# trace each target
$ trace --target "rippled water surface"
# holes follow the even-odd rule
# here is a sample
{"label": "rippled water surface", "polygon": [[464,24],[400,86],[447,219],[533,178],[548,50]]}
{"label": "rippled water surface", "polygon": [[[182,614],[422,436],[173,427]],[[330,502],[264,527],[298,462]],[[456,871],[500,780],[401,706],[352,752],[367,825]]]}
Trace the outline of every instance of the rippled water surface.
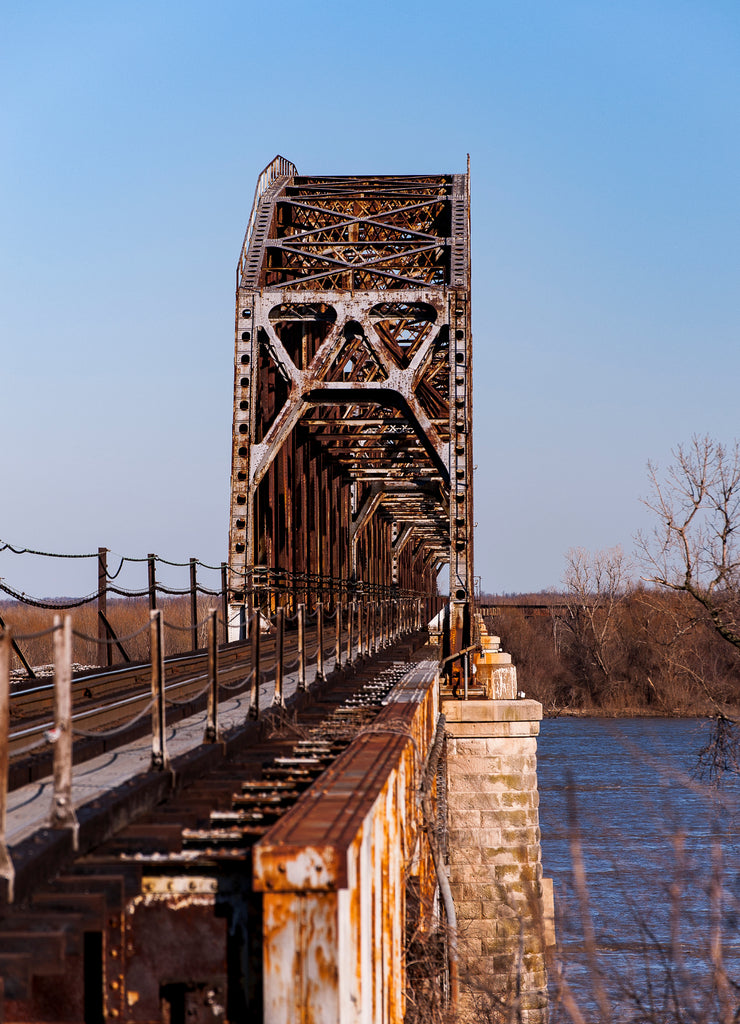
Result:
{"label": "rippled water surface", "polygon": [[598,939],[600,964],[615,1001],[625,997],[625,989],[648,990],[653,1001],[668,998],[659,991],[672,985],[700,991],[702,985],[714,985],[710,939],[722,935],[722,955],[731,978],[740,982],[740,936],[738,932],[740,885],[740,779],[726,777],[720,790],[698,782],[693,771],[698,752],[708,736],[709,724],[702,720],[563,718],[543,721],[537,749],[544,873],[554,879],[561,948],[567,974],[582,999],[590,1005],[593,986],[583,947],[583,913],[572,884],[572,842],[579,836],[588,879],[588,901]]}

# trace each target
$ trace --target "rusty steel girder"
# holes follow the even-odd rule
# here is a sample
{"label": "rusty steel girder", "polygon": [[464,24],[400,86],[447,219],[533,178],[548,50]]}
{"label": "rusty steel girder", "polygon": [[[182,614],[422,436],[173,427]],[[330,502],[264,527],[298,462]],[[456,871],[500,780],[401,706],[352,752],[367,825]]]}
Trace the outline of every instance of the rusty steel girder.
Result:
{"label": "rusty steel girder", "polygon": [[435,890],[430,853],[418,802],[418,791],[435,735],[440,710],[435,661],[425,661],[409,669],[390,694],[382,711],[322,775],[320,784],[307,791],[253,848],[253,885],[263,899],[264,1024],[331,1022],[374,1024],[403,1024],[407,994],[407,927],[412,909],[406,905],[409,879],[423,875],[422,886],[430,896]]}
{"label": "rusty steel girder", "polygon": [[438,570],[449,562],[453,650],[469,645],[473,586],[472,395],[468,175],[305,177],[279,156],[261,174],[237,272],[235,373],[230,532],[230,599],[232,619],[242,617],[259,584],[273,579],[295,602],[329,586],[331,601],[346,594],[400,590],[435,595]]}

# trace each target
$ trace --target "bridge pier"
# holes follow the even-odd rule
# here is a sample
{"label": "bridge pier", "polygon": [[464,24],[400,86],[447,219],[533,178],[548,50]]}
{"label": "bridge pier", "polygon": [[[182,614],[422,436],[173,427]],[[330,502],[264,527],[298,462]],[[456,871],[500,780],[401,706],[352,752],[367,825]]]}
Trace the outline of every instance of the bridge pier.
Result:
{"label": "bridge pier", "polygon": [[543,707],[536,700],[516,700],[516,673],[510,672],[510,692],[505,699],[444,700],[448,742],[447,772],[450,882],[457,913],[461,995],[458,1020],[465,1021],[496,1014],[517,1004],[521,1024],[543,1024],[547,1019],[547,984],[545,953],[552,929],[550,910],[545,911],[545,896],[551,896],[551,889],[542,877],[536,765],[536,743]]}

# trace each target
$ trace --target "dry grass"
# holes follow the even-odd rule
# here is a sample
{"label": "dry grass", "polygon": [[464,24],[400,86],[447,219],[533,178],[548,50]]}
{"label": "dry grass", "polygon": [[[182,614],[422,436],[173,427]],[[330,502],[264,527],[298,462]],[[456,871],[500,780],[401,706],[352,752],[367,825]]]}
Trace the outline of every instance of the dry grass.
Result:
{"label": "dry grass", "polygon": [[[51,632],[37,637],[32,635],[50,630],[53,624],[55,612],[10,601],[0,603],[0,615],[12,633],[27,660],[34,667],[49,665],[53,660]],[[149,608],[147,598],[107,600],[107,617],[131,660],[142,661],[149,658]],[[158,598],[158,606],[162,611],[165,624],[165,652],[171,654],[192,650],[190,627],[190,596]],[[74,632],[73,661],[79,665],[93,666],[98,664],[98,605],[94,602],[70,611]],[[206,642],[206,619],[209,608],[218,607],[218,598],[198,595],[198,647],[204,647]],[[113,645],[114,664],[124,663],[120,651]],[[12,670],[23,671],[20,659],[13,654]]]}

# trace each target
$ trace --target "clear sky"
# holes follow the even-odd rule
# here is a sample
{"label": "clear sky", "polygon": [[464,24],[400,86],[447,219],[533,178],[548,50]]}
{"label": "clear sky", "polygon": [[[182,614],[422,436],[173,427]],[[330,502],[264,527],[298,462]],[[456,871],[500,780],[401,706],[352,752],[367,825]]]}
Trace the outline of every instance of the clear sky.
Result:
{"label": "clear sky", "polygon": [[[226,558],[232,389],[234,274],[258,172],[279,152],[306,174],[462,172],[471,153],[474,310],[476,569],[488,591],[528,591],[559,584],[567,547],[625,546],[645,522],[646,460],[666,463],[672,447],[699,431],[728,441],[738,435],[740,223],[740,6],[736,0],[483,0],[474,2],[283,3],[32,0],[4,5],[0,20],[0,431],[0,538],[32,548],[69,552],[94,551],[102,544],[119,553],[219,562]],[[0,553],[0,577],[31,594],[87,593],[96,587],[93,563],[52,562]]]}

